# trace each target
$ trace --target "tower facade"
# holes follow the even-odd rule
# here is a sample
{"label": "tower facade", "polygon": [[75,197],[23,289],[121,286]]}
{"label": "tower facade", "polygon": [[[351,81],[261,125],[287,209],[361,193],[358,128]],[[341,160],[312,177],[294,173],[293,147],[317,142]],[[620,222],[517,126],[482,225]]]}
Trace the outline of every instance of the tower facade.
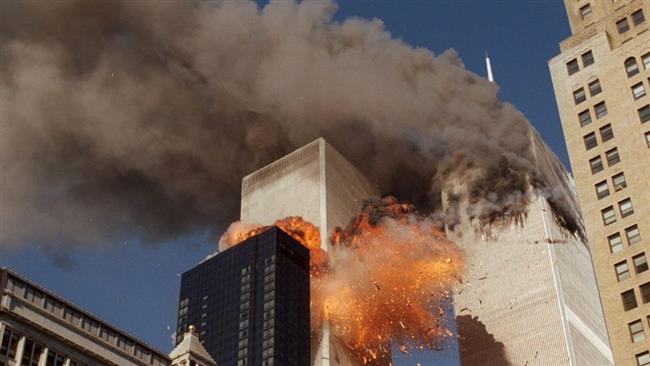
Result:
{"label": "tower facade", "polygon": [[650,0],[565,0],[564,2],[572,32],[571,36],[560,43],[560,54],[548,61],[563,129],[585,223],[610,339],[616,364],[624,366],[650,365],[650,276],[646,256],[650,254],[650,187],[647,177],[650,165],[650,42],[649,22],[645,19],[650,10]]}

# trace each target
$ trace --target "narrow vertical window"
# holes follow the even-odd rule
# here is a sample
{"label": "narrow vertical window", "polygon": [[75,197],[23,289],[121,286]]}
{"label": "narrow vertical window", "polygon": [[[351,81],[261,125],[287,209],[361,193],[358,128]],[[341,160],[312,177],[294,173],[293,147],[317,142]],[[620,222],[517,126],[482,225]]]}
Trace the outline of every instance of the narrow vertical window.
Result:
{"label": "narrow vertical window", "polygon": [[597,119],[599,119],[607,115],[607,108],[605,103],[604,101],[594,105],[594,111]]}
{"label": "narrow vertical window", "polygon": [[650,302],[650,282],[644,284],[639,287],[640,289],[642,299],[643,303],[647,303]]}
{"label": "narrow vertical window", "polygon": [[649,267],[648,266],[647,260],[644,252],[640,254],[633,257],[632,258],[635,270],[637,274],[647,271]]}
{"label": "narrow vertical window", "polygon": [[620,173],[613,176],[612,177],[612,184],[613,182],[614,191],[619,191],[627,187],[625,177],[623,172]]}
{"label": "narrow vertical window", "polygon": [[595,185],[596,192],[598,200],[606,197],[610,194],[609,189],[607,182],[608,181],[601,181]]}
{"label": "narrow vertical window", "polygon": [[636,308],[638,305],[634,292],[634,290],[633,289],[625,292],[621,294],[622,301],[624,310],[627,311]]}
{"label": "narrow vertical window", "polygon": [[589,150],[596,147],[597,145],[597,141],[596,136],[594,132],[593,132],[583,136],[583,138],[586,150]]}
{"label": "narrow vertical window", "polygon": [[583,63],[583,67],[586,67],[594,63],[594,59],[592,51],[589,51],[581,55],[582,63]]}
{"label": "narrow vertical window", "polygon": [[625,229],[628,242],[629,246],[637,243],[641,241],[641,237],[638,225],[634,225]]}
{"label": "narrow vertical window", "polygon": [[640,9],[631,14],[631,16],[633,23],[635,26],[639,25],[645,21],[644,12],[643,14],[643,9]]}
{"label": "narrow vertical window", "polygon": [[632,342],[635,343],[644,341],[646,338],[644,332],[643,325],[641,320],[638,320],[628,324],[628,326]]}
{"label": "narrow vertical window", "polygon": [[566,64],[567,68],[568,74],[571,75],[579,71],[579,67],[577,59],[573,59]]}
{"label": "narrow vertical window", "polygon": [[623,245],[620,234],[616,233],[617,234],[610,235],[608,238],[609,245],[610,249],[610,252],[613,254],[617,253],[623,250]]}
{"label": "narrow vertical window", "polygon": [[586,94],[584,88],[579,88],[573,92],[574,100],[576,105],[581,103],[585,101],[586,99]]}
{"label": "narrow vertical window", "polygon": [[626,17],[616,22],[616,26],[619,34],[622,34],[627,32],[630,28],[629,29],[629,24]]}
{"label": "narrow vertical window", "polygon": [[642,82],[640,82],[631,87],[631,88],[634,99],[637,100],[645,96],[646,94],[645,88]]}
{"label": "narrow vertical window", "polygon": [[601,138],[601,140],[603,143],[610,140],[614,138],[614,134],[612,129],[611,124],[607,124],[599,129]]}
{"label": "narrow vertical window", "polygon": [[650,147],[650,132],[646,132],[648,133],[645,133],[645,140],[648,147],[649,149]]}
{"label": "narrow vertical window", "polygon": [[626,59],[624,65],[625,63],[625,68],[628,78],[633,76],[639,73],[639,69],[635,58],[633,57],[629,57],[631,58]]}
{"label": "narrow vertical window", "polygon": [[650,52],[641,56],[642,62],[646,70],[650,70]]}
{"label": "narrow vertical window", "polygon": [[590,4],[586,4],[579,9],[582,20],[587,20],[591,18],[592,10]]}
{"label": "narrow vertical window", "polygon": [[613,206],[610,206],[600,211],[603,221],[604,225],[609,225],[615,222],[616,222],[616,217],[615,212]]}
{"label": "narrow vertical window", "polygon": [[630,278],[630,273],[627,261],[623,261],[614,265],[617,281],[620,282],[626,279]]}
{"label": "narrow vertical window", "polygon": [[620,212],[622,218],[632,215],[634,211],[631,199],[629,198],[628,198],[619,202],[618,203],[618,204]]}
{"label": "narrow vertical window", "polygon": [[605,153],[608,164],[609,167],[613,166],[619,163],[620,161],[620,157],[617,148],[614,148],[609,150]]}
{"label": "narrow vertical window", "polygon": [[646,105],[638,110],[638,113],[641,123],[646,123],[644,122],[650,121],[650,105]]}
{"label": "narrow vertical window", "polygon": [[604,168],[602,160],[600,156],[596,156],[598,157],[592,158],[589,162],[592,175],[593,174],[595,174],[603,170]]}
{"label": "narrow vertical window", "polygon": [[592,122],[591,115],[589,110],[585,110],[581,112],[580,112],[578,116],[579,117],[580,125],[583,127],[591,123]]}
{"label": "narrow vertical window", "polygon": [[597,80],[591,81],[588,85],[588,87],[590,92],[590,96],[592,96],[592,97],[601,93],[602,89],[600,84],[599,79],[595,79]]}

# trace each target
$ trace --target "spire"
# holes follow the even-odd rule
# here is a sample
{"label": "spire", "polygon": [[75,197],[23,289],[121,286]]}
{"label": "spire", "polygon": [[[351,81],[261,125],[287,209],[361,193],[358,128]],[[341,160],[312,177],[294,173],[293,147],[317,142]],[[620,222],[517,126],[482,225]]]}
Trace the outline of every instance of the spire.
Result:
{"label": "spire", "polygon": [[217,366],[216,363],[200,342],[196,332],[196,328],[190,324],[188,331],[184,335],[183,339],[169,355],[172,361],[180,361],[179,364],[197,362],[201,365],[210,366]]}
{"label": "spire", "polygon": [[488,55],[487,51],[485,51],[485,59],[487,71],[487,75],[489,82],[494,83],[494,80],[491,65],[490,59]]}

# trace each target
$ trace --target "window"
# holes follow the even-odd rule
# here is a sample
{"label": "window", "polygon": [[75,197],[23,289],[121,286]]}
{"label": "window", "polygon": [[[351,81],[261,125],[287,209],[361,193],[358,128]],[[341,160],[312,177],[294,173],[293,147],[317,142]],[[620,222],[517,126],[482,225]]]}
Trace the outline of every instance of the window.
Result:
{"label": "window", "polygon": [[592,174],[595,174],[603,170],[604,169],[601,157],[599,156],[596,157],[590,160],[590,166]]}
{"label": "window", "polygon": [[623,305],[624,310],[627,311],[635,308],[638,306],[634,292],[634,290],[633,289],[625,292],[621,294]]}
{"label": "window", "polygon": [[650,282],[649,282],[640,286],[640,289],[642,297],[643,303],[647,303],[650,302]]}
{"label": "window", "polygon": [[630,335],[633,343],[644,341],[646,339],[643,328],[643,324],[641,320],[638,320],[628,324]]}
{"label": "window", "polygon": [[632,93],[635,100],[637,100],[645,96],[646,92],[644,86],[642,82],[640,82],[631,87]]}
{"label": "window", "polygon": [[633,225],[625,229],[628,242],[629,246],[637,243],[641,241],[641,238],[639,229],[637,225]]}
{"label": "window", "polygon": [[598,199],[601,199],[608,196],[610,194],[609,189],[607,182],[608,181],[601,181],[595,185],[595,187]]}
{"label": "window", "polygon": [[617,234],[610,235],[608,238],[609,245],[610,249],[610,252],[613,254],[620,252],[623,248],[623,244],[621,239],[620,234],[616,233]]}
{"label": "window", "polygon": [[612,181],[614,189],[614,191],[619,191],[627,187],[625,177],[623,172],[617,174],[612,177]]}
{"label": "window", "polygon": [[591,117],[590,112],[589,110],[585,110],[581,112],[580,112],[578,116],[579,117],[580,125],[583,127],[591,123],[592,121]]}
{"label": "window", "polygon": [[619,34],[622,34],[628,31],[629,29],[629,24],[626,17],[616,22],[616,26]]}
{"label": "window", "polygon": [[647,260],[644,252],[640,254],[633,257],[632,258],[635,270],[637,274],[647,271],[649,267],[648,266]]}
{"label": "window", "polygon": [[579,88],[573,92],[574,100],[576,105],[581,103],[585,101],[586,99],[586,94],[584,88]]}
{"label": "window", "polygon": [[650,365],[650,352],[646,352],[648,351],[635,355],[636,358],[637,366],[646,366]]}
{"label": "window", "polygon": [[611,224],[615,222],[616,222],[616,218],[613,206],[610,206],[600,211],[604,224],[607,225]]}
{"label": "window", "polygon": [[648,133],[645,133],[645,137],[646,143],[649,149],[650,147],[650,132],[646,132]]}
{"label": "window", "polygon": [[618,283],[619,282],[624,280],[630,278],[630,273],[627,261],[623,261],[614,265],[617,278]]}
{"label": "window", "polygon": [[638,110],[638,112],[641,123],[646,123],[644,122],[650,121],[650,105],[646,105]]}
{"label": "window", "polygon": [[632,21],[635,26],[636,26],[644,22],[645,20],[644,14],[642,9],[640,9],[635,12],[631,14]]}
{"label": "window", "polygon": [[619,209],[622,217],[626,217],[633,214],[634,212],[633,206],[630,198],[626,198],[628,199],[623,200],[618,203]]}
{"label": "window", "polygon": [[613,166],[620,162],[620,157],[617,148],[614,148],[609,150],[605,153],[608,164],[609,167]]}
{"label": "window", "polygon": [[607,108],[604,101],[594,105],[594,111],[597,119],[601,118],[607,115]]}
{"label": "window", "polygon": [[643,65],[646,70],[650,70],[650,52],[641,56]]}
{"label": "window", "polygon": [[581,55],[583,66],[584,67],[586,67],[594,63],[594,59],[592,51],[589,51]]}
{"label": "window", "polygon": [[599,129],[601,138],[601,140],[603,143],[610,140],[614,138],[613,130],[612,129],[611,124],[607,124]]}
{"label": "window", "polygon": [[590,96],[594,96],[601,93],[602,89],[598,78],[588,84],[589,89],[590,93]]}
{"label": "window", "polygon": [[596,136],[594,132],[593,132],[583,136],[583,138],[586,150],[589,150],[597,146],[597,141]]}
{"label": "window", "polygon": [[571,75],[579,71],[579,67],[577,59],[573,59],[566,64],[567,68],[568,74]]}
{"label": "window", "polygon": [[592,11],[590,4],[586,4],[579,9],[580,11],[581,18],[584,20],[586,20],[591,17]]}
{"label": "window", "polygon": [[631,57],[625,60],[625,67],[628,78],[633,76],[639,73],[639,71],[637,63],[635,57]]}

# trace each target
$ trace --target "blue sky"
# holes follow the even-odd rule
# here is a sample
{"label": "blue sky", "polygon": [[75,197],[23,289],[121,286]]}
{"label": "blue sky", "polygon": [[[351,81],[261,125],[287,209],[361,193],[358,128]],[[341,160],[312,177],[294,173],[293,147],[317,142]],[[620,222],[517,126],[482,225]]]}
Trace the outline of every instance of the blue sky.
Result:
{"label": "blue sky", "polygon": [[[424,47],[438,54],[449,48],[456,49],[467,68],[480,75],[485,75],[484,52],[489,52],[502,99],[516,105],[531,121],[551,148],[570,169],[547,65],[547,60],[559,53],[558,43],[570,34],[562,1],[366,1],[340,1],[337,21],[350,16],[382,19],[393,36],[415,46]],[[162,243],[157,247],[144,247],[133,241],[118,242],[109,248],[77,248],[70,257],[72,264],[35,245],[12,250],[0,249],[0,266],[7,266],[76,303],[132,334],[165,351],[170,350],[178,297],[180,273],[190,268],[216,248],[214,238],[197,235],[170,243]],[[397,364],[413,365],[416,360],[424,364],[453,365],[458,362],[453,351],[440,356],[435,363],[429,359],[407,359]]]}

